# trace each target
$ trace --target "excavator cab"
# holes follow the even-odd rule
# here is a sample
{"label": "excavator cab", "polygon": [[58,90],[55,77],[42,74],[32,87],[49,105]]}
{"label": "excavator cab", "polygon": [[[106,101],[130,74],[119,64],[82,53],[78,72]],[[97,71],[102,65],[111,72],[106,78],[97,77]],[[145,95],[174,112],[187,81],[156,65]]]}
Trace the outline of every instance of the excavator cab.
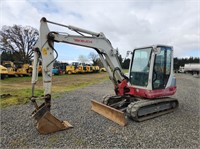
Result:
{"label": "excavator cab", "polygon": [[126,125],[125,115],[136,121],[142,121],[162,115],[171,112],[178,107],[178,102],[176,99],[167,97],[173,95],[176,91],[176,80],[173,74],[173,47],[161,45],[152,46],[139,48],[133,50],[132,55],[132,59],[130,63],[129,73],[129,77],[121,81],[115,88],[116,96],[106,96],[103,100],[103,104],[92,100],[92,110],[100,114],[117,123],[122,126]]}
{"label": "excavator cab", "polygon": [[156,46],[148,47],[136,49],[133,51],[133,55],[130,67],[129,76],[131,86],[138,88],[141,88],[149,90],[157,90],[164,89],[167,87],[171,86],[175,86],[175,79],[173,76],[173,51],[172,47],[166,46],[161,46],[160,45]]}

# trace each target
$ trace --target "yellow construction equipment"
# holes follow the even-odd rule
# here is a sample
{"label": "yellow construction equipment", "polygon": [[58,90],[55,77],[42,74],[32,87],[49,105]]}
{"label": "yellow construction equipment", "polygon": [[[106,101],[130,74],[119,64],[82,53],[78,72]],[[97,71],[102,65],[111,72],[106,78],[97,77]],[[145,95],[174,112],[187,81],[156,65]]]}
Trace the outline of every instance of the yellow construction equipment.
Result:
{"label": "yellow construction equipment", "polygon": [[21,62],[15,62],[15,66],[17,67],[16,70],[16,74],[19,76],[31,76],[32,71],[32,67],[28,64],[24,64]]}
{"label": "yellow construction equipment", "polygon": [[100,72],[106,72],[106,70],[103,66],[101,69],[100,67]]}
{"label": "yellow construction equipment", "polygon": [[75,69],[75,66],[69,65],[67,66],[66,67],[66,74],[70,74],[69,75],[77,73]]}
{"label": "yellow construction equipment", "polygon": [[100,71],[100,70],[99,66],[93,66],[94,68],[94,72],[96,73]]}
{"label": "yellow construction equipment", "polygon": [[16,71],[16,67],[13,62],[9,61],[3,61],[2,65],[7,68],[8,74],[9,77],[13,76],[17,76]]}
{"label": "yellow construction equipment", "polygon": [[38,70],[38,75],[41,76],[42,74],[42,65],[39,65]]}
{"label": "yellow construction equipment", "polygon": [[7,68],[1,65],[0,66],[0,73],[1,79],[3,79],[7,76],[5,75],[8,75],[8,71]]}
{"label": "yellow construction equipment", "polygon": [[87,74],[88,73],[94,72],[93,71],[93,67],[88,65],[89,66],[85,66]]}
{"label": "yellow construction equipment", "polygon": [[8,72],[8,76],[30,76],[32,72],[32,66],[31,66],[28,64],[24,64],[21,62],[4,61],[3,61],[3,66],[6,67]]}
{"label": "yellow construction equipment", "polygon": [[86,67],[82,65],[78,65],[76,69],[76,72],[79,73],[85,73],[86,71]]}

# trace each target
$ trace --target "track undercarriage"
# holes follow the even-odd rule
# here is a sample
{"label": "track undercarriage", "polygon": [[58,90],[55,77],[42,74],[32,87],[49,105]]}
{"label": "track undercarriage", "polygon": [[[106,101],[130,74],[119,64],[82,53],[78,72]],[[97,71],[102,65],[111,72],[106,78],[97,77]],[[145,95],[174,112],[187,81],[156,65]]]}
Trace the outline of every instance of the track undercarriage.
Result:
{"label": "track undercarriage", "polygon": [[131,96],[106,96],[103,100],[103,104],[101,103],[96,102],[92,101],[92,110],[100,114],[117,123],[123,126],[126,125],[125,116],[127,116],[132,119],[139,122],[147,120],[167,113],[172,112],[178,107],[178,100],[173,98],[166,97],[153,99],[149,100],[135,97]]}

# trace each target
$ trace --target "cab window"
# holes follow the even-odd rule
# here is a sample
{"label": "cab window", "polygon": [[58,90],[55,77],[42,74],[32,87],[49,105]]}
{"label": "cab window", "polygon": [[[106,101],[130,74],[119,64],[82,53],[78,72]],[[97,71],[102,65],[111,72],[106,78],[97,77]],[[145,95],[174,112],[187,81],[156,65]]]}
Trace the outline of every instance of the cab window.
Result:
{"label": "cab window", "polygon": [[156,54],[154,63],[153,74],[153,85],[152,83],[153,89],[164,89],[167,84],[171,71],[171,48],[162,47],[159,49],[161,49],[159,54]]}
{"label": "cab window", "polygon": [[143,49],[138,49],[134,50],[132,62],[131,69],[130,78],[130,82],[132,85],[143,86],[147,86],[148,84],[148,80],[150,64],[150,60],[152,48],[145,48]]}

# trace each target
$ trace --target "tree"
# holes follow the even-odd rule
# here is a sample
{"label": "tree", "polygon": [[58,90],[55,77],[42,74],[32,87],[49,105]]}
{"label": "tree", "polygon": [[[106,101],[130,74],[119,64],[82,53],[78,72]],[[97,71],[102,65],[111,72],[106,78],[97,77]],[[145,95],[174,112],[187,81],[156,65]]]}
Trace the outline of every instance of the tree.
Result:
{"label": "tree", "polygon": [[17,57],[17,54],[13,53],[11,54],[10,52],[6,52],[4,50],[1,54],[1,62],[6,61],[14,61],[15,54]]}
{"label": "tree", "polygon": [[179,58],[175,57],[174,60],[174,70],[178,70],[180,66],[184,66],[185,64],[192,63],[200,63],[200,58],[199,57],[195,57],[194,59],[194,57],[186,58]]}
{"label": "tree", "polygon": [[98,62],[99,58],[98,54],[93,53],[95,52],[90,52],[88,57],[90,58],[88,59],[91,59],[93,63],[93,65],[98,65]]}
{"label": "tree", "polygon": [[[15,25],[11,27],[9,26],[3,26],[0,32],[0,47],[1,53],[5,52],[4,53],[5,56],[5,53],[11,57],[14,58],[15,61],[21,61],[24,63],[29,63],[30,59],[33,57],[33,53],[32,49],[36,42],[37,42],[39,35],[38,31],[34,28],[29,26],[23,27],[19,25]],[[3,55],[2,53],[1,55],[2,59],[4,59]],[[14,55],[16,56],[13,56]]]}
{"label": "tree", "polygon": [[81,55],[78,57],[78,61],[82,63],[87,63],[88,61],[87,57],[85,55]]}
{"label": "tree", "polygon": [[127,60],[126,58],[122,64],[122,68],[125,69],[129,69],[130,59],[128,58]]}
{"label": "tree", "polygon": [[100,68],[104,67],[102,62],[101,61],[99,57],[96,62],[96,65],[100,67]]}
{"label": "tree", "polygon": [[[88,57],[89,57],[89,60],[90,58],[93,62],[93,65],[97,65],[101,67],[103,67],[103,65],[97,53],[96,55],[94,52],[91,52]],[[123,59],[122,56],[118,53],[118,55],[117,56],[120,64],[122,67],[122,63]]]}
{"label": "tree", "polygon": [[123,59],[121,55],[121,54],[118,53],[118,59],[121,66],[122,66],[122,63]]}

